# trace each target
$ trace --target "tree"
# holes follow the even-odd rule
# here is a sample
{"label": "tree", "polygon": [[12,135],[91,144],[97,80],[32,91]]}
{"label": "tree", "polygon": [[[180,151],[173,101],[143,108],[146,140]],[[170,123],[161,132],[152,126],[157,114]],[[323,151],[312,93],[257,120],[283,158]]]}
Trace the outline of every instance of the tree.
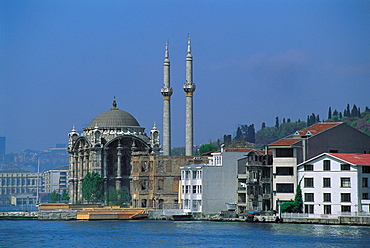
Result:
{"label": "tree", "polygon": [[63,190],[62,195],[61,201],[65,203],[68,203],[70,198],[68,192],[65,190]]}
{"label": "tree", "polygon": [[276,117],[275,120],[275,127],[278,128],[279,128],[280,124],[279,126],[279,117]]}
{"label": "tree", "polygon": [[331,119],[332,118],[332,114],[331,107],[329,107],[328,114],[328,119]]}
{"label": "tree", "polygon": [[232,139],[232,136],[230,135],[224,135],[223,140],[225,144],[227,144],[231,143]]}
{"label": "tree", "polygon": [[242,132],[240,127],[238,127],[235,138],[233,139],[236,140],[240,141],[244,140],[244,136]]}
{"label": "tree", "polygon": [[262,129],[264,129],[266,126],[265,122],[263,122],[261,128]]}
{"label": "tree", "polygon": [[353,117],[358,117],[358,111],[357,113],[358,110],[356,105],[354,104],[352,109],[351,112],[350,116]]}
{"label": "tree", "polygon": [[205,154],[211,152],[217,151],[218,149],[218,147],[214,145],[210,144],[202,144],[199,149],[199,153],[200,155]]}
{"label": "tree", "polygon": [[302,213],[303,207],[303,201],[301,187],[301,182],[303,178],[302,176],[297,186],[296,191],[295,198],[293,202],[285,202],[280,204],[280,208],[281,212],[285,212],[292,213],[292,212],[297,213]]}
{"label": "tree", "polygon": [[255,143],[256,138],[255,127],[254,129],[254,124],[251,124],[248,128],[248,130],[246,136],[246,141],[250,142],[251,143]]}
{"label": "tree", "polygon": [[105,197],[108,204],[108,205],[113,206],[121,206],[127,204],[128,204],[129,200],[130,200],[130,196],[122,190],[120,188],[119,190],[115,189],[110,189],[107,193]]}
{"label": "tree", "polygon": [[50,193],[50,198],[49,202],[51,203],[55,203],[59,202],[59,192],[58,194],[56,190],[54,190],[54,191]]}
{"label": "tree", "polygon": [[100,174],[96,172],[92,172],[92,173],[88,172],[84,178],[84,179],[82,183],[82,195],[84,199],[88,202],[100,202],[103,198],[104,193],[103,191],[103,187],[104,179]]}

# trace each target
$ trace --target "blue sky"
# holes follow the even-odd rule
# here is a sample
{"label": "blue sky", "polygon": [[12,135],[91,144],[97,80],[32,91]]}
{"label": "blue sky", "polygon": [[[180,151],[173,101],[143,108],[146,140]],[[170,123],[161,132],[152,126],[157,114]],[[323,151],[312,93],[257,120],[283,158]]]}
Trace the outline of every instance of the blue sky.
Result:
{"label": "blue sky", "polygon": [[370,1],[220,1],[70,1],[66,0],[42,1],[0,1],[0,136],[7,137],[7,152],[19,152],[24,149],[48,149],[58,143],[67,143],[67,135],[73,126],[80,131],[98,114],[111,108],[113,97],[116,96],[118,107],[132,114],[148,134],[154,123],[162,130],[163,101],[160,90],[163,85],[163,66],[165,43],[169,39],[171,70],[171,85],[174,91],[172,98],[172,147],[185,146],[185,94],[182,89],[185,79],[185,58],[187,51],[187,35],[191,36],[194,65],[194,82],[197,88],[194,94],[194,144],[203,144],[233,132],[238,124],[255,124],[256,129],[260,129],[262,121],[271,126],[275,124],[275,117],[305,120],[307,115],[314,113],[326,119],[328,106],[342,111],[347,103],[356,105],[362,109],[370,105],[370,54],[369,47]]}

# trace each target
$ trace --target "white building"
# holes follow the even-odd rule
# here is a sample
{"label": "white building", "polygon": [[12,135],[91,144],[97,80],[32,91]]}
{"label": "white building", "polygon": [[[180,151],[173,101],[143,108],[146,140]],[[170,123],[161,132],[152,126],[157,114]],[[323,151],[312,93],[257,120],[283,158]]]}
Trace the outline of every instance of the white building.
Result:
{"label": "white building", "polygon": [[181,167],[181,185],[182,189],[180,198],[185,212],[201,212],[204,214],[220,213],[222,211],[228,211],[226,203],[230,203],[237,204],[237,160],[252,150],[253,149],[241,148],[223,148],[222,150],[212,153],[208,164],[194,164]]}
{"label": "white building", "polygon": [[45,171],[42,176],[42,181],[43,179],[42,186],[42,191],[45,192],[51,193],[55,190],[59,193],[63,193],[63,189],[68,191],[68,176],[69,170],[48,170],[50,171]]}
{"label": "white building", "polygon": [[344,212],[358,212],[362,211],[369,212],[370,208],[370,190],[369,186],[370,170],[370,154],[346,153],[323,153],[298,165],[298,179],[303,178],[301,185],[305,213],[314,214],[338,214]]}

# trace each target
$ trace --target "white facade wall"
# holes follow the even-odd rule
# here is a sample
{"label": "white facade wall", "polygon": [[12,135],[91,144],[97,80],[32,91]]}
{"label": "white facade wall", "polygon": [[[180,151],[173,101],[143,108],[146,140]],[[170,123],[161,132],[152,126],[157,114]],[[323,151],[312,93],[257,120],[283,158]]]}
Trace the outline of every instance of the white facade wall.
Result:
{"label": "white facade wall", "polygon": [[203,190],[202,179],[203,170],[202,169],[203,165],[194,165],[190,166],[182,167],[181,170],[182,199],[183,207],[185,213],[194,212],[202,212],[202,194]]}
{"label": "white facade wall", "polygon": [[[298,167],[298,178],[304,177],[301,184],[302,193],[304,205],[313,205],[313,214],[330,214],[324,208],[331,208],[331,214],[337,214],[344,212],[342,206],[350,207],[350,212],[357,212],[361,210],[369,211],[370,200],[362,200],[364,203],[362,207],[361,204],[362,193],[370,193],[369,187],[363,187],[362,182],[362,178],[364,177],[361,172],[361,166],[350,165],[350,170],[341,170],[341,166],[344,162],[326,155],[309,162],[302,164]],[[343,202],[341,199],[341,193],[350,194],[350,202]],[[313,178],[313,187],[305,187],[305,179],[309,179]],[[324,170],[324,160],[330,160],[330,170]],[[305,196],[308,193],[312,193],[314,197],[313,201],[306,201]],[[313,164],[313,171],[305,170],[304,164]],[[324,194],[330,194],[330,202],[328,199],[324,200]],[[328,185],[324,185],[324,180],[330,180],[330,188]],[[347,181],[349,179],[351,184],[347,186],[347,183],[341,180]],[[304,206],[304,212],[310,209]],[[330,207],[324,207],[326,206],[332,206]]]}

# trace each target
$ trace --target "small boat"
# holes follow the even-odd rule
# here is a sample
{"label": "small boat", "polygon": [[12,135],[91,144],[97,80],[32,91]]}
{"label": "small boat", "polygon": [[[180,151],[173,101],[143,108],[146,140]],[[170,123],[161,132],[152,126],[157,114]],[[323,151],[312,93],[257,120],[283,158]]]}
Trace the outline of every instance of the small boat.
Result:
{"label": "small boat", "polygon": [[191,214],[181,214],[179,215],[172,215],[173,220],[176,221],[188,221],[193,219]]}

